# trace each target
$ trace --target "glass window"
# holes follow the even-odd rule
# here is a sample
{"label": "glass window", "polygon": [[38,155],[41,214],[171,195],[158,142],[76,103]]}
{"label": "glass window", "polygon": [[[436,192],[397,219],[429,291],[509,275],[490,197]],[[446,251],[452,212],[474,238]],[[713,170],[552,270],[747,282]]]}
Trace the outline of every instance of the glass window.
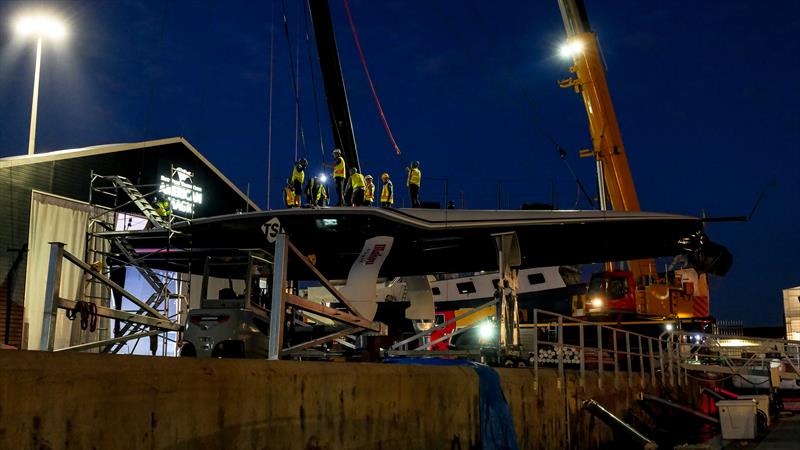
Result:
{"label": "glass window", "polygon": [[461,283],[457,283],[457,288],[460,294],[468,294],[475,293],[476,291],[475,287],[473,282],[463,282]]}
{"label": "glass window", "polygon": [[545,283],[545,278],[543,274],[544,273],[534,273],[528,275],[528,280],[531,285],[534,285],[541,284]]}

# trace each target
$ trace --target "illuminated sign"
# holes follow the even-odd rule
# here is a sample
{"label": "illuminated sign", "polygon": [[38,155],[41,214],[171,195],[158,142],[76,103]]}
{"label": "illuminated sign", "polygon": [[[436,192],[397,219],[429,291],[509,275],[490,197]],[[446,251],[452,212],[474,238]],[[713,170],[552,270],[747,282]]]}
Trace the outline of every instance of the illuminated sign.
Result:
{"label": "illuminated sign", "polygon": [[161,175],[160,182],[159,192],[164,194],[170,202],[171,209],[175,212],[189,214],[194,214],[194,206],[202,204],[202,188],[192,183],[191,180],[194,174],[184,169],[178,168],[174,170],[174,178]]}

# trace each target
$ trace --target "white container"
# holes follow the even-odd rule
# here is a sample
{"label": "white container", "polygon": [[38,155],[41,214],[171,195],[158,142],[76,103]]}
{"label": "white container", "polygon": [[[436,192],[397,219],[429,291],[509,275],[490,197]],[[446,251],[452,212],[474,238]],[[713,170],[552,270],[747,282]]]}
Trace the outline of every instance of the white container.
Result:
{"label": "white container", "polygon": [[756,434],[756,420],[757,404],[754,399],[722,400],[717,402],[723,439],[728,440],[754,439]]}
{"label": "white container", "polygon": [[768,395],[741,395],[737,398],[744,400],[747,399],[751,399],[755,400],[757,404],[757,408],[759,412],[763,413],[766,418],[766,426],[768,429],[771,425],[771,418],[769,412],[770,400]]}

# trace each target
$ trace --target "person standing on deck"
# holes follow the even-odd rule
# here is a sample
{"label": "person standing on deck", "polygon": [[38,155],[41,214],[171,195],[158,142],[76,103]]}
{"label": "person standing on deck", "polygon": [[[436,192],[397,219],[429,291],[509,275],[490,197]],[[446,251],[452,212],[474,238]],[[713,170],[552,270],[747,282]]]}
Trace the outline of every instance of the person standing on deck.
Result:
{"label": "person standing on deck", "polygon": [[319,207],[324,207],[328,197],[327,194],[327,190],[324,183],[323,183],[315,176],[316,181],[314,187],[313,194],[313,204]]}
{"label": "person standing on deck", "polygon": [[317,189],[316,186],[319,181],[317,175],[309,178],[308,182],[307,182],[304,190],[304,194],[306,199],[306,204],[310,206],[315,205],[315,198],[314,193]]}
{"label": "person standing on deck", "polygon": [[296,206],[295,202],[295,198],[294,189],[291,179],[287,179],[286,184],[283,190],[284,198],[284,203],[286,208],[292,208]]}
{"label": "person standing on deck", "polygon": [[305,177],[305,170],[308,163],[306,159],[302,158],[296,162],[293,168],[292,175],[290,179],[293,186],[295,197],[295,206],[297,207],[301,206],[301,200],[303,193],[303,189],[302,188]]}
{"label": "person standing on deck", "polygon": [[346,164],[344,160],[340,149],[337,148],[333,150],[333,164],[323,164],[324,166],[333,168],[333,176],[335,184],[337,199],[337,204],[334,206],[345,206],[344,198],[345,186],[347,174],[346,168]]}
{"label": "person standing on deck", "polygon": [[348,183],[350,191],[352,189],[351,206],[363,206],[365,202],[364,200],[365,188],[366,183],[362,174],[358,173],[357,169],[354,167],[349,169],[351,175]]}
{"label": "person standing on deck", "polygon": [[409,190],[411,201],[412,208],[420,208],[419,194],[421,182],[421,172],[419,168],[419,161],[413,161],[411,164],[411,168],[405,168],[408,174],[407,181],[407,186]]}
{"label": "person standing on deck", "polygon": [[365,191],[364,206],[372,206],[374,199],[374,194],[375,186],[373,183],[373,178],[370,174],[365,177]]}
{"label": "person standing on deck", "polygon": [[381,177],[383,184],[380,200],[382,208],[391,208],[393,205],[393,184],[391,181],[388,173],[383,173]]}

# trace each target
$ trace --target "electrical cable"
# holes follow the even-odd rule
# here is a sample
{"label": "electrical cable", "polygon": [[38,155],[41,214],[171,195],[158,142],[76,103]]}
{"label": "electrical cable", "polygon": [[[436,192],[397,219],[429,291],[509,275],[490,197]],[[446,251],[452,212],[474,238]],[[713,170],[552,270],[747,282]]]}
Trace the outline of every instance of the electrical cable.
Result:
{"label": "electrical cable", "polygon": [[401,156],[401,152],[392,133],[385,115],[383,109],[372,80],[360,42],[354,21],[352,17],[351,11],[348,0],[343,0],[345,10],[351,28],[363,69],[364,69],[367,79],[383,125],[388,137],[397,156]]}

